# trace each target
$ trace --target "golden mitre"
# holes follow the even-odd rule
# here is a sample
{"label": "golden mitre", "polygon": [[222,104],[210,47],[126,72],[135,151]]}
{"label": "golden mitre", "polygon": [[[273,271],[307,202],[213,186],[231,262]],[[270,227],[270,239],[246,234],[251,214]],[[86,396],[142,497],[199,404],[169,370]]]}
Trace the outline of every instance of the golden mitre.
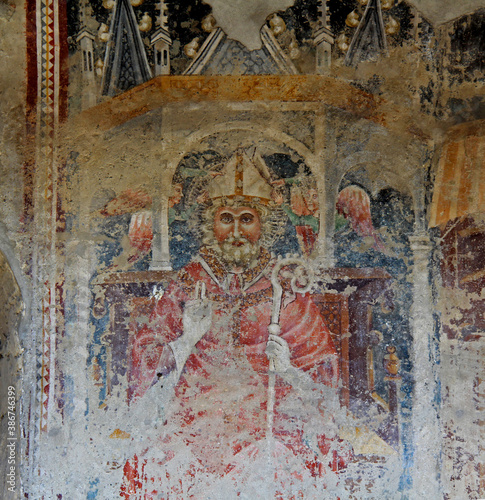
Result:
{"label": "golden mitre", "polygon": [[271,199],[271,193],[273,189],[271,185],[271,175],[267,166],[257,151],[250,156],[247,151],[239,148],[226,164],[222,174],[212,179],[207,187],[208,194],[210,199],[226,198],[230,199],[235,198],[242,198],[248,201],[258,201],[263,204],[269,203]]}

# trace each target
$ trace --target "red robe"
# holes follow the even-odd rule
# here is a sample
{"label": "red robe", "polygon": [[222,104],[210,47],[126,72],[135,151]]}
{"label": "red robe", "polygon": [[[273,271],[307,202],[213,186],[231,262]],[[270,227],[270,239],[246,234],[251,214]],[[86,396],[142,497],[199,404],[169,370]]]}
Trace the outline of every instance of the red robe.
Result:
{"label": "red robe", "polygon": [[[269,278],[274,263],[266,250],[262,249],[257,266],[238,275],[228,273],[213,251],[203,246],[198,258],[181,270],[176,281],[172,282],[155,307],[149,325],[138,332],[133,338],[130,376],[132,397],[140,397],[157,379],[162,353],[168,343],[178,338],[183,332],[182,317],[185,302],[195,297],[197,281],[205,283],[207,297],[212,303],[212,325],[188,358],[175,391],[175,396],[168,419],[171,425],[175,425],[177,442],[187,444],[203,471],[221,476],[234,469],[236,455],[265,439],[268,390],[268,359],[265,353],[272,308],[272,286]],[[292,365],[310,374],[314,382],[336,387],[338,381],[337,354],[329,332],[316,306],[308,295],[294,294],[286,286],[280,316],[281,336],[289,345]],[[277,375],[273,433],[276,443],[302,461],[313,476],[321,474],[322,458],[328,454],[331,441],[322,434],[318,434],[318,451],[305,444],[304,428],[307,423],[297,393]],[[125,467],[125,492],[135,492],[138,473],[132,460]],[[173,447],[173,434],[164,446]],[[335,462],[335,456],[329,456],[327,462]]]}

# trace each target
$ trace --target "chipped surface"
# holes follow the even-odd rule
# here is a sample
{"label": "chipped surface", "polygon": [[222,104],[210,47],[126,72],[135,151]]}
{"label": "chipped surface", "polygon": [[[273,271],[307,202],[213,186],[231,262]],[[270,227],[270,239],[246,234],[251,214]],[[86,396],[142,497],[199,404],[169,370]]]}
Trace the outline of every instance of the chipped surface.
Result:
{"label": "chipped surface", "polygon": [[[479,415],[482,390],[484,313],[483,132],[484,122],[483,5],[469,1],[449,6],[429,0],[418,2],[380,0],[374,15],[365,15],[367,1],[313,1],[240,3],[130,1],[115,15],[114,2],[93,0],[45,1],[41,10],[30,0],[25,5],[0,2],[2,77],[0,251],[3,288],[1,390],[18,381],[18,488],[12,498],[262,498],[484,498]],[[110,80],[109,97],[100,83]],[[2,472],[8,456],[2,453]]]}

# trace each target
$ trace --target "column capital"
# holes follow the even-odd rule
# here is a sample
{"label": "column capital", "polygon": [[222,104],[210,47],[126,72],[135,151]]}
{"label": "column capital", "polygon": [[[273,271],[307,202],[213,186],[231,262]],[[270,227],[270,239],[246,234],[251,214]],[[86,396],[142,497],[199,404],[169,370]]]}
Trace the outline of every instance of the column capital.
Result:
{"label": "column capital", "polygon": [[429,252],[432,247],[431,239],[427,233],[417,233],[409,236],[410,245],[413,253],[420,253]]}

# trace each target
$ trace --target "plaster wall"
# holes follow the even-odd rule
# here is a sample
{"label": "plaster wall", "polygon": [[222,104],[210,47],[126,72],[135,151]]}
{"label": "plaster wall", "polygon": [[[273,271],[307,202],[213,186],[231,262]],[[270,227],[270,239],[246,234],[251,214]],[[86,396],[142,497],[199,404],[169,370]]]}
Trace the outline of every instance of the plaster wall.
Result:
{"label": "plaster wall", "polygon": [[[166,429],[165,414],[174,402],[169,391],[155,384],[138,404],[129,402],[131,355],[126,342],[149,323],[150,307],[161,298],[175,272],[152,266],[156,250],[164,264],[178,262],[180,248],[193,259],[201,242],[181,214],[188,208],[189,190],[172,206],[175,185],[191,186],[180,172],[186,161],[216,150],[228,161],[239,148],[255,147],[269,165],[273,182],[296,177],[296,165],[305,166],[303,178],[316,184],[320,209],[316,217],[317,242],[311,252],[298,241],[295,227],[282,217],[277,224],[290,230],[280,247],[306,253],[317,280],[312,293],[321,298],[327,291],[348,309],[342,342],[349,341],[351,368],[346,387],[347,408],[329,397],[328,407],[345,442],[351,443],[356,457],[336,475],[331,472],[318,484],[306,476],[302,483],[307,498],[483,498],[479,416],[483,362],[483,330],[466,315],[475,309],[481,315],[480,291],[445,289],[440,277],[445,235],[427,226],[446,129],[456,120],[480,118],[480,105],[454,115],[451,99],[472,100],[483,85],[483,75],[457,84],[448,65],[457,64],[446,39],[451,24],[432,42],[415,25],[415,45],[392,46],[389,57],[347,68],[341,56],[334,63],[330,78],[304,74],[292,77],[166,77],[156,78],[114,98],[99,97],[100,104],[77,116],[83,95],[78,54],[72,55],[71,114],[51,143],[40,122],[34,135],[29,93],[26,100],[26,54],[37,50],[26,46],[24,5],[0,3],[0,53],[6,69],[0,73],[1,104],[0,145],[0,237],[1,347],[2,435],[8,419],[4,395],[12,383],[17,389],[17,490],[31,498],[117,498],[127,479],[127,465],[136,455],[147,459],[144,488],[165,472],[175,475],[193,458],[188,446],[178,446],[175,459],[166,468],[157,466],[165,452],[157,444]],[[367,231],[337,212],[343,189],[351,188],[370,203]],[[228,499],[232,479],[200,474],[193,485],[202,496]],[[148,241],[152,254],[133,245],[132,225],[140,211],[152,220]],[[257,473],[245,485],[248,498],[274,497],[273,485]],[[445,19],[428,3],[419,6],[438,24],[461,14],[458,8],[473,8],[472,2],[447,10]],[[358,292],[358,280],[367,276],[388,287],[384,293]],[[483,267],[483,253],[477,245],[466,248],[465,256],[476,257],[478,273]],[[298,406],[295,420],[307,418],[310,436],[320,432],[317,424]],[[484,169],[480,154],[469,152],[468,171]],[[292,482],[282,498],[302,493]],[[291,206],[292,188],[281,190],[286,205]],[[390,376],[391,359],[398,366],[399,378]],[[2,453],[0,473],[5,474],[8,456]],[[298,68],[310,68],[308,50]],[[40,88],[34,90],[40,105],[46,103]],[[450,327],[463,332],[456,339],[449,335]],[[226,378],[227,392],[238,391]],[[182,54],[174,68],[181,68],[185,60]],[[298,470],[298,459],[287,467]],[[462,80],[473,77],[463,70]],[[184,228],[177,234],[175,221]],[[325,318],[334,327],[332,315]]]}

